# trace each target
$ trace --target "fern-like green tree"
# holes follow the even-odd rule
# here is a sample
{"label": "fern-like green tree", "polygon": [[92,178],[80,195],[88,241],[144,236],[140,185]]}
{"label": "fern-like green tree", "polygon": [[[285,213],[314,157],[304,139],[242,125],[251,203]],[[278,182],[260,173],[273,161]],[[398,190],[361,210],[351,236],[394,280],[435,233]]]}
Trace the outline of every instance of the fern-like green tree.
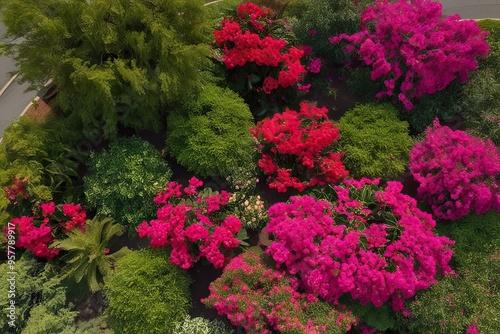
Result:
{"label": "fern-like green tree", "polygon": [[89,206],[96,208],[100,217],[112,216],[119,223],[128,226],[128,232],[133,234],[137,226],[144,221],[153,219],[156,212],[156,207],[153,200],[159,190],[163,190],[173,173],[159,151],[146,141],[134,136],[134,137],[117,139],[110,144],[109,149],[98,152],[92,152],[88,164],[88,174],[84,178],[84,192]]}
{"label": "fern-like green tree", "polygon": [[204,6],[204,0],[75,0],[5,0],[0,3],[8,37],[24,37],[21,43],[7,45],[7,52],[16,60],[22,80],[30,82],[32,88],[39,88],[51,77],[58,89],[57,104],[65,114],[72,114],[83,120],[86,125],[96,125],[103,121],[107,137],[115,135],[119,123],[139,129],[160,128],[159,115],[166,105],[184,93],[197,87],[200,82],[200,71],[206,62],[211,38],[210,21]]}
{"label": "fern-like green tree", "polygon": [[98,219],[95,217],[91,220],[87,220],[85,232],[78,228],[67,232],[68,238],[61,240],[57,240],[51,245],[68,253],[61,259],[67,263],[63,269],[62,278],[74,278],[77,283],[83,280],[87,282],[89,288],[92,293],[99,291],[102,287],[102,281],[105,276],[111,274],[113,266],[118,259],[126,254],[129,250],[126,246],[116,252],[109,254],[108,244],[113,237],[122,235],[124,227],[117,224],[110,218]]}
{"label": "fern-like green tree", "polygon": [[409,135],[408,122],[398,120],[398,111],[389,103],[380,104],[368,104],[358,105],[345,113],[338,123],[340,131],[340,138],[337,143],[341,151],[345,152],[342,160],[352,176],[359,177],[367,177],[371,178],[380,177],[387,180],[398,177],[404,173],[409,157],[409,153],[414,142]]}
{"label": "fern-like green tree", "polygon": [[219,175],[227,176],[237,172],[238,168],[252,165],[254,156],[253,138],[249,130],[254,124],[252,115],[249,108],[239,96],[231,90],[222,88],[211,84],[206,86],[200,94],[191,96],[180,104],[169,116],[167,122],[167,132],[166,147],[169,154],[176,159],[178,163],[199,176],[204,177]]}
{"label": "fern-like green tree", "polygon": [[173,333],[176,323],[184,321],[189,309],[191,301],[189,288],[190,280],[188,274],[169,262],[167,253],[161,249],[144,249],[128,253],[117,262],[115,273],[107,277],[105,281],[105,295],[110,304],[106,310],[109,317],[111,328],[117,333],[125,334],[148,333],[163,333],[168,334]]}

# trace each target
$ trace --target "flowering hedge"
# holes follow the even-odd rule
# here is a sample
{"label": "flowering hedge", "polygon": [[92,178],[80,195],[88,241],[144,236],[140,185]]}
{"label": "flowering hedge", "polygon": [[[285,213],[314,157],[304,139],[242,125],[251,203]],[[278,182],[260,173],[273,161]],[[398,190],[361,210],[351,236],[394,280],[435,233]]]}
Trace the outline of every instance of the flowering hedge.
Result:
{"label": "flowering hedge", "polygon": [[226,18],[222,21],[220,29],[214,31],[215,42],[223,55],[222,60],[227,70],[231,71],[231,80],[239,83],[236,90],[240,92],[245,91],[248,87],[249,91],[263,92],[268,95],[280,88],[286,89],[295,87],[306,71],[300,61],[304,51],[297,48],[288,46],[286,40],[277,38],[273,36],[275,28],[278,24],[272,17],[272,11],[268,8],[262,8],[250,2],[238,6],[236,18]]}
{"label": "flowering hedge", "polygon": [[348,294],[363,305],[371,303],[378,308],[389,300],[394,311],[404,310],[404,300],[413,297],[418,290],[426,289],[436,282],[439,267],[441,274],[452,273],[448,263],[452,255],[452,250],[448,247],[454,243],[448,238],[435,235],[432,229],[436,224],[431,215],[419,210],[414,199],[401,193],[402,184],[398,182],[389,182],[385,188],[378,187],[379,180],[362,179],[361,181],[345,180],[343,186],[333,186],[338,201],[333,205],[328,200],[317,200],[309,196],[291,197],[290,203],[277,203],[269,209],[270,222],[266,230],[274,236],[274,241],[266,250],[276,262],[278,267],[283,267],[289,273],[300,277],[302,286],[310,293],[314,293],[335,304],[343,294]]}
{"label": "flowering hedge", "polygon": [[418,195],[430,205],[435,216],[440,219],[456,220],[470,213],[473,209],[476,214],[483,214],[492,209],[500,211],[500,153],[497,147],[489,140],[483,140],[469,135],[461,130],[454,131],[446,126],[441,126],[436,118],[433,125],[426,130],[425,137],[422,141],[414,145],[411,151],[409,167],[414,178],[419,182]]}
{"label": "flowering hedge", "polygon": [[225,191],[207,194],[196,190],[204,184],[194,176],[189,181],[189,185],[183,189],[178,182],[169,182],[166,188],[155,197],[154,201],[159,207],[157,211],[157,219],[142,223],[137,229],[138,234],[140,238],[151,237],[150,247],[161,247],[172,246],[170,255],[171,262],[183,269],[188,269],[203,256],[217,268],[223,268],[229,260],[229,253],[241,244],[237,237],[242,225],[239,219],[233,215],[222,216],[220,209],[227,205],[231,194]]}
{"label": "flowering hedge", "polygon": [[306,102],[301,102],[299,112],[288,109],[281,114],[276,114],[271,118],[267,118],[257,123],[256,127],[250,130],[258,142],[257,148],[261,156],[257,164],[268,177],[269,187],[275,189],[279,192],[286,192],[289,187],[302,191],[309,187],[337,182],[348,175],[340,160],[342,154],[332,152],[332,144],[339,138],[338,129],[332,122],[328,121],[327,109],[311,106]]}
{"label": "flowering hedge", "polygon": [[66,231],[72,230],[75,228],[79,228],[85,231],[85,225],[86,213],[79,204],[69,203],[57,205],[53,202],[38,204],[33,208],[34,216],[25,216],[13,218],[9,224],[15,226],[15,230],[5,228],[4,232],[6,236],[16,233],[16,242],[14,246],[28,250],[38,257],[53,258],[59,254],[59,248],[50,247],[50,243],[56,239],[62,237]]}
{"label": "flowering hedge", "polygon": [[206,305],[215,308],[220,315],[226,315],[234,326],[242,326],[250,334],[259,334],[272,333],[273,329],[283,333],[345,333],[356,321],[352,313],[346,310],[340,310],[308,293],[299,293],[296,289],[296,279],[289,275],[268,267],[263,259],[253,252],[248,251],[232,260],[226,267],[221,277],[209,285],[210,295],[201,301]]}
{"label": "flowering hedge", "polygon": [[393,3],[386,0],[378,0],[373,6],[369,6],[361,15],[361,31],[351,35],[342,34],[330,38],[330,42],[334,44],[345,40],[349,43],[345,49],[349,53],[356,52],[364,63],[372,68],[371,79],[383,81],[384,89],[375,97],[396,96],[407,110],[414,108],[412,101],[426,94],[432,94],[443,89],[456,79],[464,82],[468,80],[467,74],[477,68],[477,56],[486,56],[490,48],[485,41],[487,34],[480,29],[475,21],[469,20],[461,21],[459,14],[442,18],[442,4],[429,0],[399,0]]}

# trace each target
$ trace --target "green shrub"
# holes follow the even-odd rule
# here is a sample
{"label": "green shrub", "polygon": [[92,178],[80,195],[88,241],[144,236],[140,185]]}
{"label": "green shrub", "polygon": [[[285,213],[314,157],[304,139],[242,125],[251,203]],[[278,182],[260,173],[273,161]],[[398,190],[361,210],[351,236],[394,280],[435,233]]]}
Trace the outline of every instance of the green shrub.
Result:
{"label": "green shrub", "polygon": [[115,262],[129,251],[128,247],[124,247],[112,254],[106,254],[109,252],[108,245],[111,239],[122,234],[123,226],[114,223],[111,218],[106,218],[99,220],[95,217],[91,220],[87,220],[85,227],[85,232],[80,229],[74,229],[67,232],[68,238],[55,241],[51,246],[68,252],[61,258],[67,263],[63,269],[64,274],[63,278],[72,277],[78,284],[84,279],[93,294],[101,289],[101,282],[104,277],[112,272],[112,268]]}
{"label": "green shrub", "polygon": [[210,320],[200,317],[192,318],[189,316],[187,316],[183,323],[177,323],[174,333],[179,334],[231,334],[235,333],[234,329],[223,322],[219,320]]}
{"label": "green shrub", "polygon": [[156,209],[153,199],[160,190],[164,189],[172,174],[171,170],[159,152],[151,144],[137,137],[121,138],[110,144],[109,149],[98,152],[92,152],[88,166],[89,170],[88,175],[84,177],[84,192],[89,205],[96,208],[100,217],[111,216],[118,222],[127,226],[130,233],[143,221],[155,218]]}
{"label": "green shrub", "polygon": [[479,69],[486,68],[491,69],[493,76],[498,77],[500,74],[500,20],[485,19],[478,21],[478,25],[480,28],[489,32],[487,39],[487,41],[490,46],[490,54],[484,59],[479,61]]}
{"label": "green shrub", "polygon": [[[108,321],[106,317],[101,315],[95,318],[89,320],[81,322],[75,325],[74,331],[67,333],[68,334],[113,334],[115,333],[112,329],[108,328],[107,321]],[[63,332],[62,334],[67,334]]]}
{"label": "green shrub", "polygon": [[177,322],[182,322],[187,315],[190,304],[189,275],[177,267],[169,263],[167,254],[163,251],[158,249],[144,249],[139,251],[131,252],[117,261],[115,274],[106,277],[105,283],[105,295],[110,304],[106,310],[109,317],[111,328],[117,333],[123,334],[152,333],[171,333]]}
{"label": "green shrub", "polygon": [[229,89],[225,89],[212,85],[207,85],[203,91],[197,96],[192,96],[184,101],[172,112],[167,121],[168,132],[167,133],[166,148],[169,154],[176,159],[178,163],[199,176],[203,177],[220,175],[225,176],[231,175],[233,170],[253,164],[253,138],[249,131],[253,124],[253,117],[248,107],[238,95]]}
{"label": "green shrub", "polygon": [[384,179],[396,178],[404,173],[413,141],[408,133],[408,123],[399,120],[397,111],[391,104],[371,104],[359,105],[348,111],[339,119],[340,138],[338,142],[341,151],[345,152],[342,160],[350,174],[358,178],[365,177],[373,178],[380,177]]}
{"label": "green shrub", "polygon": [[[0,306],[1,310],[0,323],[0,333],[60,333],[64,329],[72,324],[77,312],[71,311],[66,301],[66,287],[61,283],[61,279],[56,274],[56,268],[49,264],[44,265],[38,262],[26,253],[16,261],[13,269],[6,263],[0,264],[0,278],[3,283],[0,289]],[[10,312],[7,308],[11,300],[15,300],[15,326],[11,327],[8,322],[12,320],[8,316]],[[9,298],[8,294],[10,285],[8,280],[15,276],[15,298]],[[10,274],[13,270],[15,275]]]}
{"label": "green shrub", "polygon": [[344,53],[341,46],[334,46],[329,42],[328,38],[343,33],[350,34],[359,31],[360,19],[360,13],[366,6],[367,1],[363,1],[359,2],[350,0],[333,1],[329,0],[298,0],[291,3],[287,8],[285,15],[298,18],[293,28],[300,44],[311,46],[315,55],[328,58],[332,58],[335,62],[340,62]]}
{"label": "green shrub", "polygon": [[458,277],[448,276],[428,290],[423,291],[417,294],[415,301],[407,305],[411,315],[408,319],[401,317],[399,322],[405,333],[431,334],[438,333],[463,334],[471,324],[476,324],[478,332],[482,334],[497,334],[500,327],[500,256],[499,249],[487,255],[480,253],[468,253],[458,272]]}
{"label": "green shrub", "polygon": [[456,265],[461,265],[465,260],[470,252],[481,254],[486,257],[495,249],[500,248],[500,213],[492,210],[487,213],[482,215],[470,214],[454,222],[447,221],[443,221],[437,224],[436,228],[439,234],[448,236],[450,239],[455,240],[455,245],[453,246],[454,254],[453,258]]}

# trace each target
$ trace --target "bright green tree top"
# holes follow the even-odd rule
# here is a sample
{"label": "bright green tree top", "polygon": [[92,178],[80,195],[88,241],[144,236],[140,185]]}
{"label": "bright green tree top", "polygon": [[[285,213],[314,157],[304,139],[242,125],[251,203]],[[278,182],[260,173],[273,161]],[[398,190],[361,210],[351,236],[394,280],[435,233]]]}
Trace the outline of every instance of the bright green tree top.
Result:
{"label": "bright green tree top", "polygon": [[210,21],[202,0],[0,0],[8,36],[25,38],[21,43],[9,45],[6,51],[17,60],[22,80],[29,82],[33,89],[40,88],[49,78],[53,79],[59,91],[56,102],[64,113],[74,115],[82,119],[86,125],[104,123],[106,136],[114,136],[118,123],[138,129],[158,128],[159,113],[170,103],[183,93],[196,88],[200,82],[200,71],[207,60],[210,38]]}

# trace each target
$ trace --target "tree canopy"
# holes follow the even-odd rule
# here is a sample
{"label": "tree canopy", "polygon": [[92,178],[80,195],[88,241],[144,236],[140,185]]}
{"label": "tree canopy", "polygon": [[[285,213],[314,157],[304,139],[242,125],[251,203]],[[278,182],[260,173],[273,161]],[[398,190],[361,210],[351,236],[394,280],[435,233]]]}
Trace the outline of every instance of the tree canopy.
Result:
{"label": "tree canopy", "polygon": [[195,89],[201,82],[200,71],[207,60],[210,38],[210,21],[202,0],[1,0],[2,17],[7,29],[7,37],[24,37],[21,43],[8,45],[7,51],[17,62],[22,80],[30,83],[32,89],[39,89],[49,78],[53,80],[58,89],[56,104],[63,113],[81,118],[85,125],[104,123],[105,134],[109,137],[115,135],[118,123],[138,129],[158,128],[159,113],[169,104],[185,92]]}

